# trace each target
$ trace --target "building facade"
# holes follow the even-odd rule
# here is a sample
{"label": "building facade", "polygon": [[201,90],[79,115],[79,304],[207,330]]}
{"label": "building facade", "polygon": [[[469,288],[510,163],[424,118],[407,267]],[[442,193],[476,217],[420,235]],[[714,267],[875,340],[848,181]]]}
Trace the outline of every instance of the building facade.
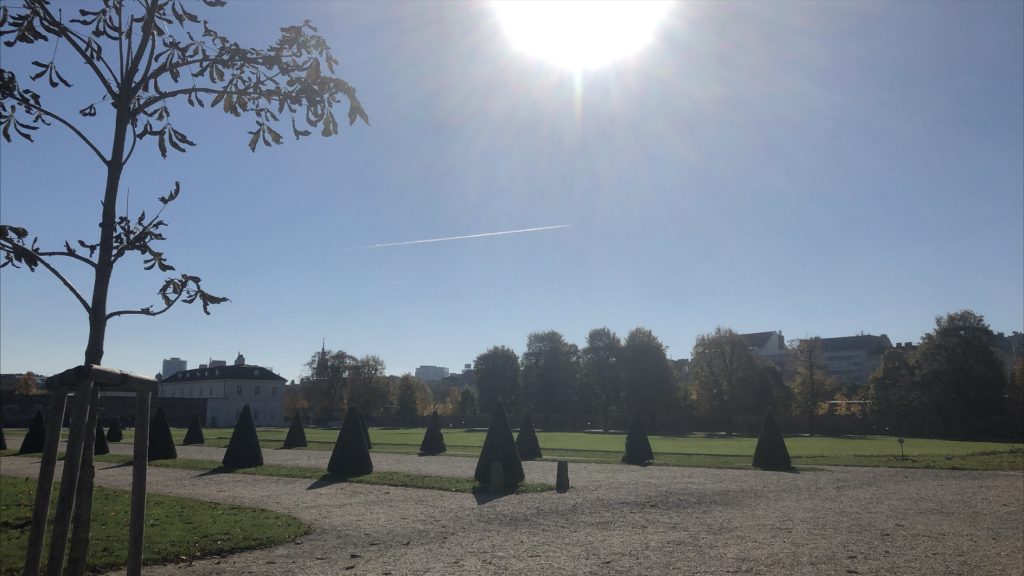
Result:
{"label": "building facade", "polygon": [[893,347],[892,343],[887,335],[883,334],[878,336],[861,334],[856,336],[829,338],[821,338],[821,350],[827,373],[835,378],[839,385],[847,389],[854,389],[868,384],[872,373],[880,366],[885,351]]}
{"label": "building facade", "polygon": [[205,425],[209,427],[233,427],[244,406],[249,404],[256,426],[271,427],[283,426],[287,424],[284,413],[285,379],[266,368],[245,364],[241,353],[233,366],[218,366],[179,371],[163,379],[160,383],[160,396],[164,398],[206,398],[207,402]]}
{"label": "building facade", "polygon": [[424,382],[440,381],[449,376],[449,370],[447,367],[431,366],[420,366],[415,371],[415,377]]}
{"label": "building facade", "polygon": [[173,357],[168,359],[164,359],[162,363],[162,369],[160,373],[163,377],[170,376],[180,371],[187,370],[187,361],[177,357]]}
{"label": "building facade", "polygon": [[745,334],[740,334],[752,352],[761,358],[772,362],[779,365],[785,363],[789,351],[786,346],[782,331],[771,331],[765,332]]}

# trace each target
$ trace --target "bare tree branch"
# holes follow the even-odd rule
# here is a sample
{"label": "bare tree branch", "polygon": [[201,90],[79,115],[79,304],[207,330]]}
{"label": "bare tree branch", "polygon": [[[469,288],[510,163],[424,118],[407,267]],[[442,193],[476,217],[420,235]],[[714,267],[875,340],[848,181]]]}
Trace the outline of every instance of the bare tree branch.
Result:
{"label": "bare tree branch", "polygon": [[185,292],[182,290],[163,308],[157,311],[153,311],[151,307],[147,307],[135,310],[120,310],[107,314],[106,319],[109,320],[118,316],[136,315],[151,316],[158,316],[168,311],[175,304],[176,304]]}
{"label": "bare tree branch", "polygon": [[[82,36],[62,23],[49,9],[45,3],[35,0],[30,0],[31,6],[43,17],[47,19],[52,27],[62,31],[61,35],[82,58],[85,63],[91,68],[106,90],[109,96],[116,101],[118,94],[111,82],[117,83],[117,78],[110,66],[100,55],[87,53],[82,44]],[[97,61],[101,62],[107,69],[112,76],[109,80],[97,65]]]}
{"label": "bare tree branch", "polygon": [[108,164],[108,160],[91,140],[74,125],[60,116],[50,111],[35,104],[31,101],[25,98],[19,93],[15,93],[10,96],[19,103],[27,108],[33,109],[46,116],[54,119],[69,129],[81,139],[94,153],[104,164]]}
{"label": "bare tree branch", "polygon": [[69,257],[84,263],[94,268],[96,267],[96,263],[86,257],[76,253],[53,251],[50,252],[37,252],[37,256],[45,256],[47,257],[52,256]]}

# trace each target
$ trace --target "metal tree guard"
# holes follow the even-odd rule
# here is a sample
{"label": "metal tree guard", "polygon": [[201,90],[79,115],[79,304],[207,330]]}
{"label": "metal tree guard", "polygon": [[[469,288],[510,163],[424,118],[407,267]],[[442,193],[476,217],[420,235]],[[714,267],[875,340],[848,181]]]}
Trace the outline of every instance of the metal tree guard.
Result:
{"label": "metal tree guard", "polygon": [[53,401],[49,411],[44,449],[37,484],[24,572],[24,576],[39,576],[40,565],[62,424],[70,390],[75,391],[75,401],[65,455],[61,484],[54,515],[47,572],[51,574],[62,574],[69,530],[76,497],[84,449],[93,450],[92,446],[85,447],[87,426],[94,387],[102,391],[132,392],[136,394],[136,422],[133,455],[133,470],[127,568],[127,576],[141,576],[147,472],[150,407],[151,398],[159,395],[158,382],[154,379],[96,365],[85,365],[67,370],[48,379],[47,387],[53,390]]}

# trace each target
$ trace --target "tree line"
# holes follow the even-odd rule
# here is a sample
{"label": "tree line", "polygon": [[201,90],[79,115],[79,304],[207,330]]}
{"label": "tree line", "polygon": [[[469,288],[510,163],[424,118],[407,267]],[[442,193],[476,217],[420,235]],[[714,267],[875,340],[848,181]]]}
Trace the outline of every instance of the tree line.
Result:
{"label": "tree line", "polygon": [[357,358],[340,351],[320,350],[307,363],[309,374],[288,394],[288,413],[301,409],[313,424],[337,423],[348,405],[357,405],[365,414],[403,425],[414,425],[433,410],[459,421],[473,421],[478,414],[488,415],[500,399],[514,416],[529,411],[544,429],[622,428],[633,413],[640,413],[651,429],[658,431],[712,431],[730,433],[754,433],[768,410],[774,412],[792,432],[821,433],[821,420],[848,417],[864,422],[858,430],[898,434],[959,437],[1020,437],[1022,433],[1024,366],[1019,360],[1010,372],[996,352],[996,336],[981,316],[966,310],[937,318],[935,329],[922,337],[918,348],[889,348],[867,385],[842,386],[828,372],[819,336],[792,341],[784,354],[770,359],[760,357],[740,334],[723,326],[696,338],[689,361],[670,360],[661,341],[648,328],[636,327],[623,339],[607,327],[590,330],[582,349],[554,330],[530,333],[521,356],[507,346],[494,346],[475,357],[472,373],[453,385],[430,388],[408,373],[400,377],[384,376],[384,362],[374,355]]}

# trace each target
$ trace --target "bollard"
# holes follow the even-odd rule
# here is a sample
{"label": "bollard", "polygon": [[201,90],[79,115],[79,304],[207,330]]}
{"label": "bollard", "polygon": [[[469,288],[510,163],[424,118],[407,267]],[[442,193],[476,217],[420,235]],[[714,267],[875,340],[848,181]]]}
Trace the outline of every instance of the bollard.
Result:
{"label": "bollard", "polygon": [[491,464],[490,483],[490,492],[493,494],[505,494],[503,466],[501,462],[495,462]]}
{"label": "bollard", "polygon": [[557,461],[556,487],[556,491],[560,493],[567,492],[570,488],[568,473],[568,461]]}

